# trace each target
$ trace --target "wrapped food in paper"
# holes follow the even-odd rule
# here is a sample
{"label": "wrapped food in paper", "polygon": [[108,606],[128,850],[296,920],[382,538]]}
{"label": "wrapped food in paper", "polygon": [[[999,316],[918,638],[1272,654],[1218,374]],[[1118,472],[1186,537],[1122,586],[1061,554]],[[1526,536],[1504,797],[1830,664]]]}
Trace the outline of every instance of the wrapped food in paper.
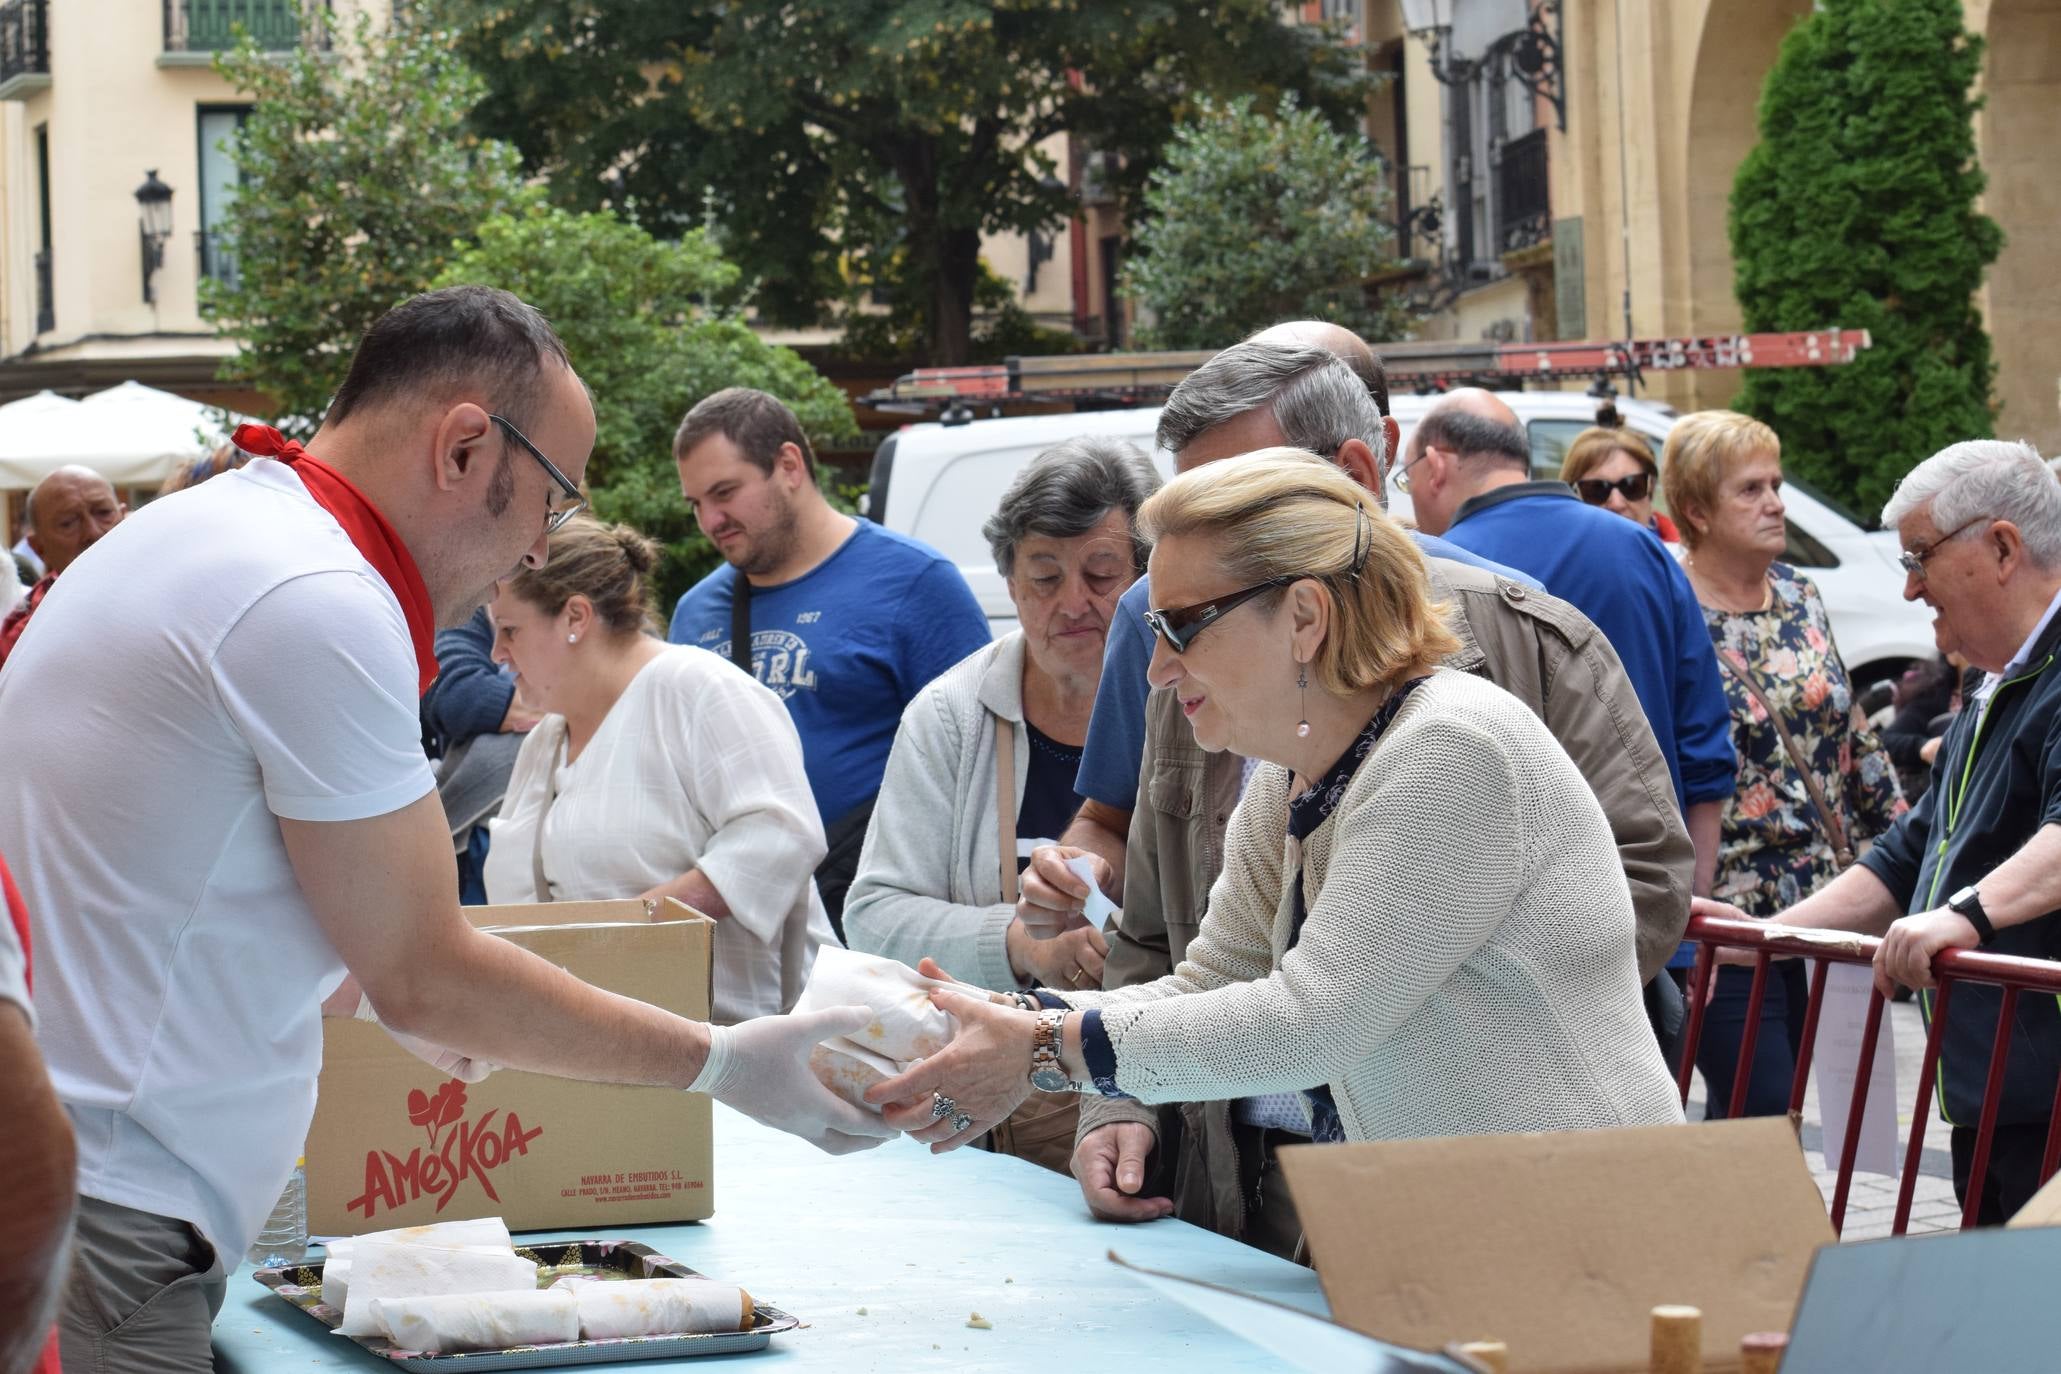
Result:
{"label": "wrapped food in paper", "polygon": [[859,1096],[876,1081],[897,1075],[918,1060],[939,1052],[952,1039],[954,1019],[930,1003],[930,991],[948,984],[921,975],[897,961],[828,946],[818,953],[808,981],[795,1009],[801,1011],[862,1004],[874,1010],[874,1021],[855,1035],[827,1040],[813,1050],[809,1065],[819,1080],[844,1099],[876,1111]]}
{"label": "wrapped food in paper", "polygon": [[342,1335],[359,1337],[377,1334],[378,1325],[372,1314],[373,1304],[379,1300],[536,1289],[537,1265],[511,1251],[487,1246],[459,1248],[362,1240],[354,1249],[347,1298],[337,1330]]}
{"label": "wrapped food in paper", "polygon": [[661,1278],[641,1280],[587,1282],[573,1287],[582,1338],[592,1340],[675,1334],[733,1333],[751,1328],[755,1310],[751,1296],[739,1287],[701,1278]]}
{"label": "wrapped food in paper", "polygon": [[327,1241],[322,1276],[322,1300],[342,1312],[347,1305],[349,1280],[355,1248],[362,1243],[392,1242],[447,1247],[487,1247],[502,1253],[513,1253],[512,1237],[502,1217],[492,1217],[405,1227]]}
{"label": "wrapped food in paper", "polygon": [[531,1289],[524,1291],[501,1291],[414,1297],[387,1297],[371,1300],[370,1309],[379,1333],[403,1350],[441,1354],[577,1341],[579,1337],[579,1303],[572,1292]]}

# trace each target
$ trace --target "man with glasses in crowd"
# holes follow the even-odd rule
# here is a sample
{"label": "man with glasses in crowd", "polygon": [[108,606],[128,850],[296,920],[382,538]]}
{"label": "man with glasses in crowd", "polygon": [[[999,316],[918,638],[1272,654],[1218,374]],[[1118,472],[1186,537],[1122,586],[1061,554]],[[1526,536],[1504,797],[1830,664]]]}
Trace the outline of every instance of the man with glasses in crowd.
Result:
{"label": "man with glasses in crowd", "polygon": [[[1155,610],[1146,629],[1149,584],[1118,605],[1078,790],[1100,803],[1068,829],[1067,843],[1097,832],[1119,795],[1126,797],[1117,849],[1124,903],[1108,932],[1104,987],[1128,986],[1161,977],[1178,965],[1203,916],[1221,857],[1223,832],[1247,778],[1244,760],[1201,750],[1173,697],[1150,692],[1145,673],[1155,631],[1176,652],[1237,608],[1231,603]],[[1444,557],[1441,542],[1421,537],[1435,598],[1457,607],[1452,622],[1464,645],[1449,665],[1481,674],[1522,699],[1555,733],[1597,793],[1619,846],[1637,912],[1640,972],[1650,979],[1675,947],[1688,914],[1690,845],[1666,797],[1666,768],[1624,673],[1603,637],[1577,612],[1519,577]],[[1284,1255],[1297,1253],[1301,1228],[1271,1161],[1278,1146],[1308,1141],[1310,1128],[1301,1095],[1154,1108],[1114,1099],[1085,1100],[1073,1166],[1092,1211],[1112,1220],[1142,1220],[1171,1213]],[[1158,438],[1183,473],[1220,458],[1286,442],[1331,459],[1379,496],[1394,446],[1395,423],[1383,413],[1379,365],[1368,352],[1365,371],[1345,361],[1367,345],[1334,325],[1283,326],[1219,354],[1177,387],[1161,414]],[[1057,889],[1066,849],[1038,852],[1040,918],[1049,928],[1074,918],[1086,888]],[[1159,1156],[1158,1195],[1146,1187],[1148,1156]],[[1144,653],[1132,661],[1119,635],[1141,639]],[[1105,703],[1120,700],[1123,714],[1105,716]]]}
{"label": "man with glasses in crowd", "polygon": [[[1932,607],[1939,650],[1960,655],[1987,675],[1946,734],[1927,793],[1852,868],[1775,919],[1785,924],[1836,928],[1885,937],[1876,957],[1876,985],[1933,989],[1932,960],[1946,949],[1973,949],[2049,960],[2061,957],[2061,608],[2061,488],[2028,444],[1980,439],[1951,445],[1913,469],[1886,505],[1881,520],[1903,544],[1904,597]],[[2038,1190],[2061,1055],[2061,1002],[2031,994],[2017,999],[1991,1155],[1979,1184],[1972,1178],[1976,1141],[2002,993],[1996,986],[1959,981],[1947,1002],[1938,1087],[1941,1115],[1950,1125],[1955,1186],[1962,1203],[1979,1188],[1978,1224],[2001,1224]],[[1740,918],[1729,905],[1698,901],[1705,914]],[[1938,1003],[1933,993],[1923,998],[1928,1019]]]}
{"label": "man with glasses in crowd", "polygon": [[861,1007],[713,1029],[583,984],[547,961],[479,931],[461,916],[447,822],[420,744],[417,698],[435,677],[433,630],[464,621],[519,564],[542,565],[550,532],[574,512],[596,424],[585,390],[544,318],[506,292],[467,286],[404,301],[369,329],[307,449],[260,425],[239,428],[235,441],[259,460],[134,516],[58,583],[0,680],[0,848],[19,880],[33,929],[39,1038],[78,1141],[79,1212],[59,1327],[65,1367],[109,1373],[210,1370],[209,1328],[233,1269],[287,1182],[311,1119],[321,1054],[320,1011],[369,1004],[403,1044],[450,1073],[492,1064],[583,1079],[694,1088],[835,1152],[877,1143],[887,1128],[822,1088],[805,1066],[812,1045],[867,1024]]}

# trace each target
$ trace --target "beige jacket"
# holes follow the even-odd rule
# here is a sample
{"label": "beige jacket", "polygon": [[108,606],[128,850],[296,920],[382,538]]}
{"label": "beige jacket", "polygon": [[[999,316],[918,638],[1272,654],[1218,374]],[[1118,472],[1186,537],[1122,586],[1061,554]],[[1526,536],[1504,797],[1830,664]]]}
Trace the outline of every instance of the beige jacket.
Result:
{"label": "beige jacket", "polygon": [[[1570,756],[1602,806],[1631,895],[1639,978],[1647,979],[1664,966],[1686,927],[1694,853],[1677,808],[1666,764],[1615,650],[1587,618],[1566,602],[1466,565],[1429,558],[1433,596],[1456,607],[1450,623],[1462,644],[1446,664],[1494,681],[1529,707]],[[1223,867],[1225,830],[1240,794],[1241,759],[1202,751],[1169,693],[1154,692],[1147,707],[1147,742],[1127,847],[1124,906],[1110,929],[1105,988],[1119,988],[1162,978],[1180,964],[1205,915],[1209,893]],[[1160,1143],[1154,1191],[1173,1197],[1181,1218],[1236,1237],[1243,1231],[1245,1208],[1227,1101],[1185,1103],[1158,1110],[1137,1103],[1097,1098],[1083,1102],[1081,1132],[1118,1121],[1140,1121],[1154,1128]]]}

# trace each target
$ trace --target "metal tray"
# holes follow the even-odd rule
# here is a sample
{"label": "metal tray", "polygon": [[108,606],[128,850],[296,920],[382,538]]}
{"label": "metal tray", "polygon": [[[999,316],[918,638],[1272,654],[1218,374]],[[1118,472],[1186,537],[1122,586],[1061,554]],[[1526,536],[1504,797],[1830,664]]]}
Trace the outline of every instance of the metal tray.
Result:
{"label": "metal tray", "polygon": [[[797,1328],[799,1319],[755,1300],[754,1326],[743,1332],[607,1339],[447,1354],[430,1354],[400,1349],[380,1337],[352,1338],[363,1349],[400,1367],[423,1374],[482,1374],[492,1371],[725,1354],[765,1349],[772,1334]],[[702,1278],[698,1272],[636,1241],[589,1240],[517,1245],[517,1253],[541,1265],[540,1287],[568,1274],[631,1278]],[[322,1262],[283,1269],[258,1269],[255,1280],[333,1333],[343,1314],[321,1300]]]}

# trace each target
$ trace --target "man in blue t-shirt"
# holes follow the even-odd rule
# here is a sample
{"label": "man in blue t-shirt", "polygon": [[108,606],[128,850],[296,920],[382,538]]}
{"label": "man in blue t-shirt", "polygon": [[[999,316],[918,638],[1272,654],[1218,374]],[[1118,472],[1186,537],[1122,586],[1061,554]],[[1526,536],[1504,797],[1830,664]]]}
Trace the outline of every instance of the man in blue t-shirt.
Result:
{"label": "man in blue t-shirt", "polygon": [[1530,447],[1515,414],[1489,391],[1467,388],[1454,391],[1427,412],[1413,432],[1405,464],[1419,527],[1485,557],[1508,563],[1538,576],[1548,591],[1584,611],[1616,648],[1669,766],[1678,802],[1696,850],[1695,892],[1706,896],[1713,876],[1724,803],[1733,794],[1736,765],[1727,703],[1703,615],[1685,575],[1652,532],[1605,509],[1585,505],[1565,482],[1530,480]]}
{"label": "man in blue t-shirt", "polygon": [[[962,576],[944,556],[915,540],[835,511],[817,486],[812,450],[794,414],[770,394],[731,387],[697,403],[681,424],[673,446],[684,497],[726,563],[689,590],[677,605],[668,635],[674,643],[701,646],[744,666],[784,700],[801,739],[806,773],[826,832],[828,853],[816,875],[821,897],[842,939],[841,911],[901,715],[908,702],[936,676],[991,640],[987,620]],[[736,643],[738,626],[747,627],[747,646]]]}

